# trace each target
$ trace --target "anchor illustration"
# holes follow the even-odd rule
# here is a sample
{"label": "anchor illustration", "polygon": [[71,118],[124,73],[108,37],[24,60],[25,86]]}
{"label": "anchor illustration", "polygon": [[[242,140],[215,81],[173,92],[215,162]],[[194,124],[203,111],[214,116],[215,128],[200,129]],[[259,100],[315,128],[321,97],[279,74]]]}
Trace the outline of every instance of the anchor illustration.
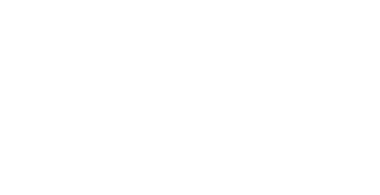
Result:
{"label": "anchor illustration", "polygon": [[191,43],[190,44],[181,54],[182,55],[188,50],[190,49],[191,55],[191,73],[190,77],[177,70],[177,69],[175,66],[178,64],[174,62],[169,60],[169,63],[173,70],[177,72],[179,74],[186,78],[190,81],[191,85],[193,85],[194,81],[201,76],[205,74],[212,69],[212,68],[215,64],[215,61],[212,61],[206,64],[210,66],[205,71],[198,75],[194,77],[193,70],[193,57],[194,59],[193,53],[194,48],[196,52],[198,52],[199,55],[203,55],[203,53],[194,45],[193,41],[194,39],[198,41],[202,46],[204,44],[194,35],[193,30],[194,29],[198,31],[200,33],[199,34],[203,35],[203,33],[192,23],[180,34],[182,35],[188,30],[190,29],[191,31],[190,35],[180,44],[182,45],[188,40],[190,39]]}

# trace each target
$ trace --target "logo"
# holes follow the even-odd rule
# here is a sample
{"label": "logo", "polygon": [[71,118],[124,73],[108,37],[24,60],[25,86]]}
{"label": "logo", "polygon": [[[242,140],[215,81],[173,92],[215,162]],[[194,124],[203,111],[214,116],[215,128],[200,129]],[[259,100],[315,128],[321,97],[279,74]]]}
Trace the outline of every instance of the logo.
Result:
{"label": "logo", "polygon": [[150,77],[157,87],[168,95],[179,100],[190,101],[198,101],[207,99],[216,95],[226,88],[232,80],[236,73],[239,64],[240,56],[240,49],[238,40],[235,31],[227,19],[215,11],[205,7],[194,5],[186,5],[170,10],[163,15],[154,23],[147,36],[144,49],[144,58],[147,70]]}

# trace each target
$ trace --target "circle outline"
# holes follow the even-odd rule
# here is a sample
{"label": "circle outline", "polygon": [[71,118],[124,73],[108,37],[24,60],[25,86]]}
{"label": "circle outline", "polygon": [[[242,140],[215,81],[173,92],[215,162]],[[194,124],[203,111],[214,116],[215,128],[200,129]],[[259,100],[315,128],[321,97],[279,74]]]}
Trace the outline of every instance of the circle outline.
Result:
{"label": "circle outline", "polygon": [[[173,91],[177,93],[182,95],[195,96],[202,95],[208,93],[212,91],[218,87],[226,80],[228,76],[231,72],[232,68],[234,65],[235,53],[236,55],[234,42],[229,31],[227,29],[225,25],[218,19],[211,15],[211,14],[200,11],[182,11],[180,12],[175,14],[166,19],[165,21],[161,23],[154,33],[149,45],[149,55],[151,66],[155,75],[161,82],[163,84],[168,88]],[[189,13],[194,13],[204,15],[216,21],[220,25],[222,26],[224,30],[227,34],[229,39],[230,39],[232,51],[232,56],[228,71],[221,81],[219,81],[216,85],[211,88],[201,92],[195,93],[188,93],[184,92],[174,89],[163,81],[163,80],[158,74],[156,71],[152,56],[152,51],[154,39],[155,39],[158,32],[165,23],[174,18],[180,15],[184,14],[188,14]]]}

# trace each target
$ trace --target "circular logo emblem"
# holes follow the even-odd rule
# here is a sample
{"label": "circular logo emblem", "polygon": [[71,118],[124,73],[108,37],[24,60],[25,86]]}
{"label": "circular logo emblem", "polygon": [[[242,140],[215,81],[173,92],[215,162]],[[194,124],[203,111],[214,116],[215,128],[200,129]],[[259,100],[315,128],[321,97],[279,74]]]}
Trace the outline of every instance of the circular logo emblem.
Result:
{"label": "circular logo emblem", "polygon": [[215,11],[205,7],[194,5],[186,5],[168,11],[157,20],[149,31],[145,41],[144,54],[145,64],[150,77],[157,87],[170,96],[177,99],[187,101],[198,101],[207,99],[216,95],[226,88],[235,75],[239,64],[240,56],[240,51],[239,42],[235,32],[230,23],[221,15]]}

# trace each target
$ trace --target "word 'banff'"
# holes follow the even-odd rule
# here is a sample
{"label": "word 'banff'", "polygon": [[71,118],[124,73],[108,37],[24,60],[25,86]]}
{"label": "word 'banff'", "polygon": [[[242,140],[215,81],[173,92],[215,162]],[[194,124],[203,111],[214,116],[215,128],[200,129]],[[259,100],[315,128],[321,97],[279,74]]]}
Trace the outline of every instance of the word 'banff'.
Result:
{"label": "word 'banff'", "polygon": [[[335,149],[323,139],[333,128],[332,124],[319,133],[318,130],[318,125],[314,125],[314,153],[318,153],[318,149],[319,143],[331,153],[338,153],[342,147],[346,147],[351,148],[354,153],[358,152],[355,142],[348,125],[344,125],[339,136]],[[145,125],[140,125],[136,136],[133,136],[129,125],[125,125],[121,136],[120,153],[124,153],[126,145],[127,137],[133,153],[136,153],[141,139],[142,140],[145,153],[149,153],[152,145],[153,153],[157,153],[157,125],[153,125],[153,137],[152,144],[148,141],[148,134]],[[259,152],[262,130],[262,125],[258,125],[256,132],[256,139],[253,138],[252,132],[250,126],[246,125],[240,138],[238,129],[236,125],[232,125],[232,131],[237,152],[241,153],[248,138],[253,153]],[[26,126],[26,152],[47,152],[49,148],[54,147],[60,148],[62,153],[66,153],[66,149],[57,126],[53,125],[46,140],[44,148],[32,148],[31,143],[31,125]],[[192,125],[188,125],[187,135],[188,145],[188,152],[191,153],[193,149],[193,137],[197,142],[205,153],[210,153],[209,125],[205,125],[204,132],[204,142]],[[166,154],[166,142],[168,137],[178,152],[184,153],[183,144],[183,125],[179,125],[178,132],[178,139],[176,139],[166,125],[162,125],[161,137],[162,143],[161,152]],[[293,143],[294,139],[298,142],[304,152],[309,153],[309,125],[305,125],[305,136],[304,141],[291,124],[288,127],[287,135],[288,141],[288,152],[293,153]],[[266,140],[262,149],[262,153],[267,153],[268,148],[279,148],[282,153],[285,153],[285,148],[281,137],[276,125],[272,125],[269,130]],[[230,152],[230,148],[223,148],[219,147],[219,142],[229,141],[229,137],[223,137],[219,135],[219,131],[224,131],[231,130],[230,125],[214,125],[214,132],[213,136],[214,148],[214,152]],[[74,135],[73,130],[73,126],[69,124],[69,153],[73,153],[73,144],[77,145],[86,154],[88,150],[77,138],[87,129],[87,125],[82,126]],[[96,137],[96,130],[107,130],[107,125],[91,125],[91,152],[107,152],[107,148],[96,148],[96,142],[102,141],[106,142],[106,137]],[[58,141],[57,143],[51,143],[53,135],[55,135]],[[349,143],[343,143],[344,136],[347,136]],[[276,143],[271,142],[273,135],[276,139]]]}

